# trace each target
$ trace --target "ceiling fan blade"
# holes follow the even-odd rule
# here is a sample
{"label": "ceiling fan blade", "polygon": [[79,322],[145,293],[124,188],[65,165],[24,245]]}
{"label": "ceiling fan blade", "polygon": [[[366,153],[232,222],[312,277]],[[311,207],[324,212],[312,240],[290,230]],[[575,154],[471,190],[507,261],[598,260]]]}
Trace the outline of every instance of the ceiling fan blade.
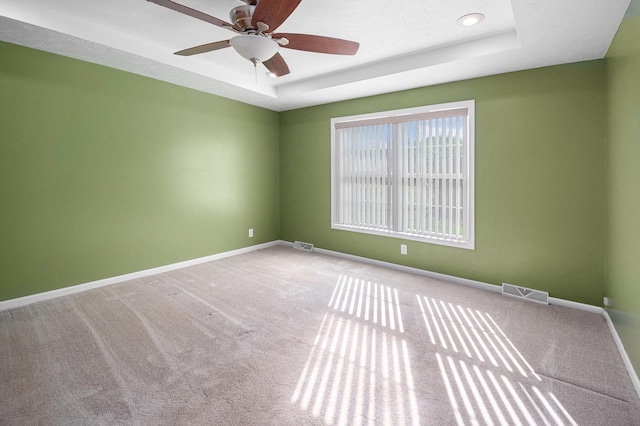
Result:
{"label": "ceiling fan blade", "polygon": [[147,0],[153,3],[163,6],[178,12],[201,20],[215,25],[220,27],[229,29],[235,32],[240,32],[234,28],[233,25],[220,19],[214,17],[205,13],[199,11],[183,5],[170,0]]}
{"label": "ceiling fan blade", "polygon": [[277,77],[279,77],[290,73],[288,66],[282,56],[277,52],[273,57],[263,62],[263,65],[272,73]]}
{"label": "ceiling fan blade", "polygon": [[254,28],[258,28],[258,22],[262,22],[268,26],[270,31],[265,32],[271,32],[278,28],[291,14],[302,0],[260,0],[254,12],[252,19],[252,25]]}
{"label": "ceiling fan blade", "polygon": [[213,51],[225,48],[230,46],[229,40],[220,41],[209,43],[194,47],[182,50],[174,53],[176,55],[185,56],[189,56]]}
{"label": "ceiling fan blade", "polygon": [[304,34],[280,33],[272,34],[272,38],[277,41],[281,38],[286,38],[289,44],[281,44],[282,47],[299,50],[320,53],[347,55],[353,55],[359,50],[359,43],[351,41],[328,37]]}

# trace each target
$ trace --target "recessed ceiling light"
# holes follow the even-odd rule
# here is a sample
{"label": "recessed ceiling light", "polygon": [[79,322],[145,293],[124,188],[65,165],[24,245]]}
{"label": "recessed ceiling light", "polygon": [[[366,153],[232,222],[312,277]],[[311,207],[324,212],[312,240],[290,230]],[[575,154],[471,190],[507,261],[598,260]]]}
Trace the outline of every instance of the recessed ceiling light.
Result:
{"label": "recessed ceiling light", "polygon": [[484,14],[478,13],[471,13],[458,18],[457,23],[462,26],[467,27],[476,25],[482,22],[485,18]]}

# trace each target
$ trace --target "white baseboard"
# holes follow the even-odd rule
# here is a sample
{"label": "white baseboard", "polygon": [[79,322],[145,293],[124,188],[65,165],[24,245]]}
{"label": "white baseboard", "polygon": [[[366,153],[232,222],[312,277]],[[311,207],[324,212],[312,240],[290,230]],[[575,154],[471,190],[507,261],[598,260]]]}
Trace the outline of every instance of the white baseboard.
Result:
{"label": "white baseboard", "polygon": [[549,297],[548,301],[550,305],[554,305],[566,307],[570,308],[589,312],[598,314],[602,314],[604,310],[603,308],[597,306],[581,303],[563,299],[553,297]]}
{"label": "white baseboard", "polygon": [[[318,253],[380,266],[431,278],[439,279],[450,282],[493,292],[501,293],[501,287],[483,282],[442,274],[419,269],[377,260],[333,251],[314,247],[313,251]],[[549,304],[559,306],[585,311],[602,315],[605,319],[614,338],[615,342],[634,387],[640,398],[640,381],[614,325],[606,310],[601,307],[553,297],[548,297]],[[293,243],[281,241],[281,244],[293,246]]]}
{"label": "white baseboard", "polygon": [[416,275],[424,276],[430,278],[442,280],[459,284],[480,289],[487,291],[500,293],[502,289],[498,286],[482,282],[429,271],[388,262],[352,255],[314,247],[313,251],[318,253],[357,261],[409,273]]}
{"label": "white baseboard", "polygon": [[4,301],[0,301],[0,311],[6,310],[27,305],[33,303],[93,289],[130,280],[149,276],[171,271],[228,257],[246,253],[253,251],[262,249],[281,244],[281,240],[276,240],[271,242],[260,244],[239,249],[198,258],[135,272],[76,285],[8,300]]}
{"label": "white baseboard", "polygon": [[602,309],[602,314],[606,321],[622,358],[625,366],[628,372],[634,387],[640,399],[640,380],[637,375],[629,357],[620,338],[615,326],[608,313],[605,309]]}

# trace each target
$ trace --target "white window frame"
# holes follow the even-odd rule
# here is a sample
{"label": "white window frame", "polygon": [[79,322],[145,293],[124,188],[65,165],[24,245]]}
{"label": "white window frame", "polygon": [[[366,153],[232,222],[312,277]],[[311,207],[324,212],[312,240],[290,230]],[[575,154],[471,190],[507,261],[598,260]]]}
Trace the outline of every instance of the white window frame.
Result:
{"label": "white window frame", "polygon": [[[475,175],[474,171],[475,153],[475,100],[462,101],[412,108],[335,118],[331,119],[331,229],[393,237],[473,250],[475,249]],[[453,151],[452,144],[463,153],[455,165],[443,165],[450,173],[440,173],[435,165],[436,160],[426,160],[429,156],[425,153],[422,162],[433,161],[430,168],[437,171],[420,175],[420,171],[403,179],[399,170],[410,170],[419,160],[410,156],[427,150],[428,137],[408,148],[398,141],[402,139],[403,124],[416,120],[437,120],[454,115],[458,117],[464,114],[459,110],[466,110],[466,121],[456,129],[456,134],[463,133],[463,142],[449,142],[448,149]],[[442,217],[448,214],[449,222],[443,219],[442,224],[452,232],[442,232],[425,230],[425,225],[416,230],[407,229],[409,223],[429,220],[416,218],[426,216],[426,210],[433,212],[431,216],[434,223],[433,216]],[[340,129],[352,135],[351,142],[356,140],[355,132],[385,132],[385,136],[379,136],[374,143],[368,136],[361,137],[366,146],[352,151],[339,140],[348,137]],[[353,208],[344,206],[351,204],[359,212],[364,209],[355,198],[369,205],[374,205],[371,220],[357,221]],[[359,186],[374,195],[361,194],[355,196],[357,178],[366,183]],[[434,188],[431,193],[422,191],[419,182],[431,181]],[[447,197],[437,195],[436,186],[444,187],[445,181],[449,182],[446,190]],[[446,206],[441,200],[433,204],[434,197],[448,199]],[[344,203],[340,203],[341,194],[351,190],[350,195],[341,196]],[[354,177],[356,167],[361,167],[358,177]],[[427,152],[433,152],[434,146],[429,144]],[[418,202],[417,197],[432,200]],[[407,221],[408,214],[416,216]],[[451,217],[458,221],[454,227]],[[405,158],[413,158],[412,164]],[[374,180],[385,184],[373,184]],[[371,163],[372,171],[366,170]],[[393,142],[382,142],[387,138]],[[366,157],[368,152],[371,162]],[[456,217],[453,212],[460,212]]]}

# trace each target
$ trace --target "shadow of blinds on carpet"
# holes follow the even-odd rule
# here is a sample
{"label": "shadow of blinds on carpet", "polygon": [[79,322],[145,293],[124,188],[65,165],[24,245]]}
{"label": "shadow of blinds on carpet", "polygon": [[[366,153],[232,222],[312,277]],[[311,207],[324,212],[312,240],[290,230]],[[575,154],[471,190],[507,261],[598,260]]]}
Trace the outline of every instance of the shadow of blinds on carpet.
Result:
{"label": "shadow of blinds on carpet", "polygon": [[386,424],[419,424],[418,404],[415,393],[407,343],[403,337],[404,327],[397,289],[346,275],[340,275],[329,304],[330,312],[325,314],[312,348],[291,399],[292,403],[297,404],[304,410],[309,410],[314,417],[321,418],[328,424],[364,424],[369,419],[381,419]]}
{"label": "shadow of blinds on carpet", "polygon": [[475,424],[527,424],[534,425],[541,424],[578,425],[553,392],[542,391],[543,381],[503,331],[488,313],[429,297],[416,295],[417,300],[432,344],[437,346],[436,358],[456,420],[458,425]]}

